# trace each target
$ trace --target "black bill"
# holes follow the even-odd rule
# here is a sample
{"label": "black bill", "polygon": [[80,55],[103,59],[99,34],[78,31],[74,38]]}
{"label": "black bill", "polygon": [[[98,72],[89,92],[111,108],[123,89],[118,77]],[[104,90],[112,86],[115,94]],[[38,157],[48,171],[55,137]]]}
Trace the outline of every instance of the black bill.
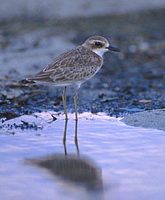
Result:
{"label": "black bill", "polygon": [[107,47],[110,51],[119,52],[120,52],[119,48],[111,46],[110,46],[108,47]]}

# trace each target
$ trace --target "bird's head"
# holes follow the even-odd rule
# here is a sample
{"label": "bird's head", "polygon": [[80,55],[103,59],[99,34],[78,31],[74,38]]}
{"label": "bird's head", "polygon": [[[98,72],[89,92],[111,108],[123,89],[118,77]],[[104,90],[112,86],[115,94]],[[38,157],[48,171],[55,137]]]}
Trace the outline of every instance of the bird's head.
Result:
{"label": "bird's head", "polygon": [[114,47],[110,45],[108,40],[105,38],[101,36],[92,36],[88,38],[82,45],[83,47],[84,45],[84,47],[89,49],[97,54],[102,57],[105,52],[110,51],[120,52],[120,50],[116,47]]}

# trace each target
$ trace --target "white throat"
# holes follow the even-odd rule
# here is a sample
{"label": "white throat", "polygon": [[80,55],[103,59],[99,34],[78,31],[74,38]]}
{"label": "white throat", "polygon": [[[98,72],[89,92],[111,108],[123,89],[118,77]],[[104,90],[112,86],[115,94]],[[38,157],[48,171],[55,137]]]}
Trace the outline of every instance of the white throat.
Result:
{"label": "white throat", "polygon": [[108,49],[104,48],[105,49],[101,48],[103,49],[93,49],[92,51],[101,57],[102,57],[104,53],[108,51]]}

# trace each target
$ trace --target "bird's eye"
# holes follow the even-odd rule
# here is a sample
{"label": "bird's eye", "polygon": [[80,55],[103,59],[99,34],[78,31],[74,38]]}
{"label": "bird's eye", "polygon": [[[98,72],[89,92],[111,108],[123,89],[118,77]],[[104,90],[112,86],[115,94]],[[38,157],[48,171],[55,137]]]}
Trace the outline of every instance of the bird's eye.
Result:
{"label": "bird's eye", "polygon": [[95,46],[100,47],[102,47],[102,43],[97,41],[95,42]]}

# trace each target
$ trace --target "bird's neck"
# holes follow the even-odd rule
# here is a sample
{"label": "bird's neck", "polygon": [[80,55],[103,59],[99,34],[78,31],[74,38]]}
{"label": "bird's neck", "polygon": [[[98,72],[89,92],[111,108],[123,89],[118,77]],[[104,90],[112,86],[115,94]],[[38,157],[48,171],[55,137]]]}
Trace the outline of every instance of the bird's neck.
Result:
{"label": "bird's neck", "polygon": [[93,49],[92,51],[101,57],[103,57],[104,53],[107,52],[107,49]]}

